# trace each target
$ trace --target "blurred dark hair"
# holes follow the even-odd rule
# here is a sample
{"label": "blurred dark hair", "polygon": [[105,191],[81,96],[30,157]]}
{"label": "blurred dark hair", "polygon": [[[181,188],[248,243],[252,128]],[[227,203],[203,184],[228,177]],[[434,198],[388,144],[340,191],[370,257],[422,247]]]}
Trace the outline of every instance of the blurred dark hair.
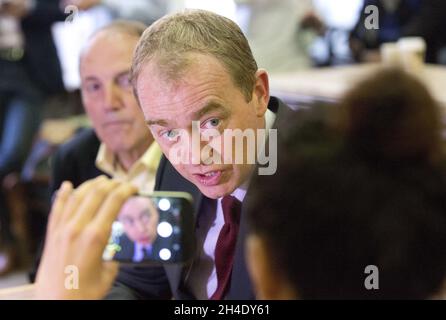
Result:
{"label": "blurred dark hair", "polygon": [[356,152],[369,159],[388,161],[438,161],[441,141],[441,130],[442,124],[439,107],[424,85],[416,78],[398,69],[384,69],[361,82],[345,96],[341,103],[339,115],[339,125],[350,145],[354,148]]}
{"label": "blurred dark hair", "polygon": [[[348,93],[338,107],[318,107],[308,110],[302,110],[286,118],[287,124],[279,125],[278,168],[274,176],[256,176],[251,183],[252,192],[248,198],[248,218],[251,231],[262,238],[271,256],[271,263],[278,272],[283,272],[302,299],[419,299],[431,297],[439,291],[445,279],[446,265],[446,185],[441,146],[441,121],[437,104],[419,81],[399,70],[384,70],[361,82]],[[364,283],[366,278],[365,269],[370,264],[379,268],[379,290],[366,290]]]}

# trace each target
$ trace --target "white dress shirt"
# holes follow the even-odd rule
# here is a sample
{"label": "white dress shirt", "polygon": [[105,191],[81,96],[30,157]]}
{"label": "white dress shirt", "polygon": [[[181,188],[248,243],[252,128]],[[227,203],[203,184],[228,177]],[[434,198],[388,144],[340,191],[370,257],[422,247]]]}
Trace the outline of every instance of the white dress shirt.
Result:
{"label": "white dress shirt", "polygon": [[133,262],[139,262],[143,261],[144,257],[144,251],[151,255],[152,251],[152,246],[151,244],[147,245],[143,245],[137,242],[135,242],[134,245],[134,251]]}

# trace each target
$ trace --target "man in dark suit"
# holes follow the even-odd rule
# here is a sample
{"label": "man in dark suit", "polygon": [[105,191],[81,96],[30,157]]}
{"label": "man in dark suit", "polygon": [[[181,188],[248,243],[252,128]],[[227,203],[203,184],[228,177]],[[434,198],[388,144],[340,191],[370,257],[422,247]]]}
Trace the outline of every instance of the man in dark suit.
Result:
{"label": "man in dark suit", "polygon": [[[143,35],[136,49],[132,69],[132,82],[147,124],[167,159],[163,159],[158,170],[156,190],[186,191],[195,196],[197,255],[192,264],[165,267],[170,287],[175,298],[220,299],[252,299],[254,295],[245,266],[243,245],[246,229],[242,206],[249,194],[249,181],[253,174],[274,174],[277,155],[274,131],[270,131],[276,118],[281,112],[280,102],[269,95],[268,74],[263,70],[258,68],[245,37],[237,25],[228,19],[207,11],[194,10],[167,16],[154,23]],[[37,280],[36,295],[41,298],[101,298],[111,285],[117,268],[101,262],[100,250],[106,246],[110,227],[124,201],[135,191],[130,186],[101,178],[84,184],[74,191],[71,184],[64,183],[53,205],[45,252]],[[120,298],[152,298],[141,294],[150,278],[146,268],[136,266],[132,268],[122,268],[111,294]],[[80,271],[89,275],[90,281],[84,281],[76,293],[60,288],[61,277],[50,276],[58,273],[60,266],[67,263],[76,263]],[[97,250],[80,253],[73,250],[82,243],[91,243]],[[57,239],[70,236],[70,248],[65,247]],[[70,219],[80,231],[73,234]],[[165,288],[167,282],[159,280],[159,288]],[[265,145],[265,132],[269,132],[269,142]],[[64,250],[74,253],[69,258]],[[268,160],[264,153],[264,149],[268,150]],[[73,193],[77,194],[75,198],[69,196]],[[261,168],[257,163],[268,166]],[[73,212],[73,202],[77,203]]]}
{"label": "man in dark suit", "polygon": [[[243,211],[239,209],[249,196],[248,186],[251,174],[258,174],[254,163],[249,163],[249,158],[256,150],[243,149],[221,150],[218,140],[224,133],[238,130],[255,132],[270,129],[279,110],[287,108],[277,99],[269,97],[268,77],[265,71],[258,70],[246,40],[236,25],[226,19],[210,13],[195,11],[160,20],[144,34],[136,50],[133,67],[133,83],[148,125],[163,151],[164,155],[157,172],[156,190],[171,191],[185,191],[193,194],[196,217],[196,232],[198,252],[193,264],[184,266],[172,265],[165,266],[171,289],[176,299],[253,299],[254,295],[244,260],[244,242],[246,234],[246,226]],[[131,290],[141,290],[144,286],[143,282],[146,277],[142,267],[122,267],[118,277],[119,289],[113,289],[112,294],[119,296],[119,291],[126,297],[131,296]],[[193,137],[192,121],[199,121],[200,134],[213,136],[200,145],[202,153],[197,162],[193,163],[194,152],[189,142]],[[219,30],[225,30],[227,43],[217,43],[194,33],[194,27],[216,38],[221,35]],[[178,47],[171,46],[168,53],[161,49],[170,36],[178,42]],[[242,153],[242,162],[227,161],[230,151]],[[230,215],[237,217],[235,222],[228,221],[225,209],[233,205]],[[226,242],[222,235],[226,231],[236,236]],[[194,47],[201,48],[203,55],[193,53]],[[209,152],[202,158],[208,140]],[[223,258],[220,253],[222,246],[227,248]],[[175,32],[176,28],[185,32],[186,36]],[[230,199],[235,200],[235,205],[227,204]],[[178,51],[183,53],[180,58],[174,54]],[[182,150],[187,150],[186,155],[180,155]],[[209,158],[216,160],[207,165]],[[186,27],[189,23],[193,25],[190,30]],[[225,55],[229,56],[228,60],[221,59]],[[197,42],[189,42],[189,36]]]}

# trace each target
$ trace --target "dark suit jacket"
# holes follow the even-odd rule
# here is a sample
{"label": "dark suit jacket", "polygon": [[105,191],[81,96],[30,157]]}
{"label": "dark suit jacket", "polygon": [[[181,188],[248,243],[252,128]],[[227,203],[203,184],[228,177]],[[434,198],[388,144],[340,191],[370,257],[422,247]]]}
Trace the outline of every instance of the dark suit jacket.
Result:
{"label": "dark suit jacket", "polygon": [[[244,246],[247,234],[246,215],[242,206],[242,212],[238,237],[237,241],[230,289],[227,295],[226,299],[237,300],[254,299],[255,297],[246,266]],[[200,211],[200,207],[206,201],[206,197],[198,190],[196,186],[184,178],[179,174],[165,157],[163,157],[158,168],[155,190],[162,191],[177,191],[188,192],[193,196],[196,218]],[[164,266],[170,286],[175,299],[192,299],[196,298],[184,287],[184,276],[190,266],[174,265],[166,265]],[[142,281],[148,277],[144,272],[144,268],[140,268],[130,267],[125,269],[125,273],[121,272],[118,278],[118,282],[140,292],[143,287]],[[271,111],[275,112],[277,116],[276,122],[281,115],[288,107],[275,97],[271,97],[268,107]],[[244,200],[245,203],[250,197],[249,189]],[[164,286],[167,284],[159,284]]]}
{"label": "dark suit jacket", "polygon": [[129,239],[127,235],[125,234],[124,234],[119,237],[119,244],[121,247],[121,251],[116,252],[116,253],[113,258],[124,260],[132,260],[135,253],[135,243]]}
{"label": "dark suit jacket", "polygon": [[54,42],[52,36],[51,27],[54,22],[59,21],[63,21],[67,16],[61,9],[59,0],[36,0],[34,10],[26,17],[22,21],[22,28],[25,38],[25,54],[23,60],[27,73],[35,83],[43,92],[51,94],[59,92],[64,89],[60,64]]}
{"label": "dark suit jacket", "polygon": [[52,195],[56,189],[58,189],[63,181],[67,180],[72,182],[75,188],[85,181],[96,177],[105,173],[100,170],[96,167],[95,162],[98,153],[100,142],[93,129],[85,128],[75,135],[76,136],[60,147],[53,156],[51,162],[52,174],[50,190]]}

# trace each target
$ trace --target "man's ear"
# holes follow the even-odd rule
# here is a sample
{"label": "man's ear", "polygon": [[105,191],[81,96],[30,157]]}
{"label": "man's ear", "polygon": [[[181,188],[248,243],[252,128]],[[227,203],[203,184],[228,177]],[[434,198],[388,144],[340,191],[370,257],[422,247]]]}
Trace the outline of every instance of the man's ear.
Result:
{"label": "man's ear", "polygon": [[255,99],[256,103],[257,112],[257,116],[263,117],[267,109],[270,97],[269,92],[269,78],[267,72],[263,69],[259,69],[255,76],[256,80],[254,88],[254,95],[253,99]]}
{"label": "man's ear", "polygon": [[298,297],[293,289],[292,291],[290,284],[283,278],[283,272],[274,269],[272,265],[273,260],[268,251],[263,239],[256,235],[251,235],[247,238],[246,245],[246,256],[248,268],[255,290],[257,299],[266,300],[274,299],[277,300],[295,299]]}

